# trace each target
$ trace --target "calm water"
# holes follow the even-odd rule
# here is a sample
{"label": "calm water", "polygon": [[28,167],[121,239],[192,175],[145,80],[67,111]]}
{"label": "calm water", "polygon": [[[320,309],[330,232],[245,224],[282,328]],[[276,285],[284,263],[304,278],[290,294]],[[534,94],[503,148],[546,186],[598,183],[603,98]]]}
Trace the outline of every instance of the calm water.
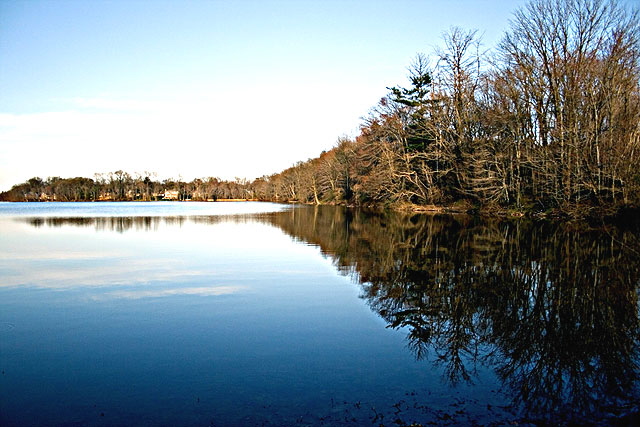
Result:
{"label": "calm water", "polygon": [[0,205],[0,425],[35,425],[408,425],[414,422],[444,425],[593,422],[606,425],[635,413],[638,403],[640,239],[639,226],[611,227],[524,221],[485,221],[476,218],[368,213],[332,207],[294,207],[263,203],[36,203]]}

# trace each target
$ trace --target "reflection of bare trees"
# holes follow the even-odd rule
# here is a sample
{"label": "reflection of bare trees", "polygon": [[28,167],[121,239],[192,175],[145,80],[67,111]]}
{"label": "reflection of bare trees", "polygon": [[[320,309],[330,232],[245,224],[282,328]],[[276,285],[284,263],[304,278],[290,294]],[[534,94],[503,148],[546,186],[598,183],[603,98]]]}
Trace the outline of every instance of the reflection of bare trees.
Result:
{"label": "reflection of bare trees", "polygon": [[30,218],[25,220],[34,227],[40,227],[44,226],[51,227],[73,226],[94,228],[97,231],[107,231],[124,232],[132,230],[139,231],[157,231],[162,225],[179,227],[188,222],[203,224],[218,224],[224,222],[231,222],[240,223],[258,220],[263,214],[243,214],[239,215],[191,216],[143,216],[121,217],[62,217]]}
{"label": "reflection of bare trees", "polygon": [[511,268],[507,268],[514,254],[499,260],[505,266],[495,265],[501,284],[497,289],[495,303],[489,316],[492,327],[486,337],[495,347],[492,357],[499,375],[515,392],[515,398],[532,406],[538,413],[552,413],[565,405],[591,411],[599,409],[598,405],[607,405],[619,398],[626,399],[638,375],[636,363],[638,339],[638,261],[635,254],[623,249],[618,242],[638,246],[637,234],[618,230],[613,235],[593,230],[583,231],[548,225],[520,227],[512,238],[525,243],[519,248],[526,256]]}
{"label": "reflection of bare trees", "polygon": [[556,224],[526,220],[497,222],[467,217],[445,217],[421,215],[369,214],[359,211],[318,207],[271,215],[270,221],[298,239],[319,245],[325,253],[333,257],[337,266],[359,278],[367,304],[388,322],[389,327],[406,329],[409,347],[419,359],[428,358],[444,367],[446,376],[452,383],[471,380],[478,362],[491,366],[513,397],[514,403],[527,409],[532,416],[571,417],[619,408],[638,401],[634,391],[638,377],[637,361],[639,337],[638,302],[640,229],[592,228],[587,225]]}
{"label": "reflection of bare trees", "polygon": [[525,408],[532,417],[570,417],[613,411],[638,403],[637,389],[640,330],[638,295],[640,280],[640,230],[636,224],[623,228],[542,222],[529,220],[499,221],[463,216],[434,216],[415,214],[377,213],[326,206],[314,206],[258,215],[171,217],[45,218],[28,220],[35,226],[82,226],[105,230],[153,230],[163,225],[179,226],[189,221],[205,224],[258,221],[277,226],[295,239],[319,246],[342,273],[353,275],[361,282],[363,300],[392,327],[407,331],[408,345],[418,359],[427,359],[442,366],[449,382],[472,381],[477,365],[484,364],[492,368],[513,397],[514,404]]}
{"label": "reflection of bare trees", "polygon": [[73,217],[31,218],[27,220],[30,224],[36,227],[46,226],[51,227],[73,226],[93,228],[97,231],[109,231],[124,232],[129,230],[146,231],[156,231],[162,223],[180,223],[186,219],[178,217],[172,218],[164,217],[146,217]]}

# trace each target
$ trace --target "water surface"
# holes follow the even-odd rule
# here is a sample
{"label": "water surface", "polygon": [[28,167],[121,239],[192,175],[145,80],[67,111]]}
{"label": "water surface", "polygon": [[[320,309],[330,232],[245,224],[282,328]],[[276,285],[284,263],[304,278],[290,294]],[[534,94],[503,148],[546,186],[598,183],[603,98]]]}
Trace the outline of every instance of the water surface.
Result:
{"label": "water surface", "polygon": [[604,425],[633,414],[638,402],[638,301],[640,233],[636,227],[605,227],[525,221],[489,221],[476,218],[369,213],[332,207],[295,207],[263,203],[37,203],[0,205],[0,425],[336,425],[483,424],[596,422]]}

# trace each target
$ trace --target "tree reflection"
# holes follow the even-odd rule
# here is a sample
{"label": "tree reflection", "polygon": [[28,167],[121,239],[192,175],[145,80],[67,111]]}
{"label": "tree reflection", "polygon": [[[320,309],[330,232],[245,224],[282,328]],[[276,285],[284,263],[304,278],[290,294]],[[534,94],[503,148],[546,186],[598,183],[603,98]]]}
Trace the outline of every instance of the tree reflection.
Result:
{"label": "tree reflection", "polygon": [[527,220],[492,220],[463,216],[435,216],[419,214],[377,213],[326,206],[315,206],[257,215],[157,218],[50,218],[30,220],[34,226],[91,226],[101,229],[124,231],[133,227],[152,229],[160,224],[181,225],[184,221],[212,224],[228,221],[261,221],[278,227],[297,240],[319,246],[324,255],[331,258],[338,270],[359,280],[365,302],[387,322],[388,327],[407,331],[408,346],[416,357],[440,365],[449,383],[473,382],[480,366],[490,367],[502,382],[504,391],[512,396],[514,407],[524,410],[524,416],[536,421],[585,421],[599,418],[603,413],[623,414],[638,404],[638,362],[640,329],[638,295],[640,280],[640,228],[637,223],[622,227]]}
{"label": "tree reflection", "polygon": [[393,328],[406,330],[409,347],[419,359],[429,359],[443,367],[447,379],[452,383],[472,381],[479,363],[492,367],[517,406],[536,419],[580,418],[606,411],[616,413],[637,402],[639,320],[638,303],[640,230],[635,225],[624,228],[518,220],[491,221],[468,217],[387,214],[320,207],[270,215],[270,221],[294,237],[317,245],[334,260],[339,269],[358,278],[367,304]]}
{"label": "tree reflection", "polygon": [[214,225],[226,222],[234,222],[238,223],[254,221],[258,220],[261,215],[243,214],[237,215],[169,216],[120,216],[98,217],[37,217],[22,219],[18,221],[24,221],[37,228],[45,226],[50,227],[62,227],[66,226],[87,227],[93,228],[97,231],[106,231],[122,233],[132,230],[139,231],[157,231],[162,225],[182,227],[186,222]]}

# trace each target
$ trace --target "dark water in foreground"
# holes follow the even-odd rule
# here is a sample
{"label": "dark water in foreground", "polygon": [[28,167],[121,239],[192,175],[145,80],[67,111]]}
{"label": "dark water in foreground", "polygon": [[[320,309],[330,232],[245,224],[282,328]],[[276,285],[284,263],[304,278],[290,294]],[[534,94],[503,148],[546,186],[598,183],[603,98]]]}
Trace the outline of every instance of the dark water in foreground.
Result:
{"label": "dark water in foreground", "polygon": [[298,207],[253,203],[78,203],[74,204],[0,204],[0,425],[114,426],[123,425],[428,425],[598,424],[632,423],[640,397],[638,382],[639,342],[640,228],[636,225],[617,227],[521,221],[486,221],[479,218],[367,213],[332,207]]}

